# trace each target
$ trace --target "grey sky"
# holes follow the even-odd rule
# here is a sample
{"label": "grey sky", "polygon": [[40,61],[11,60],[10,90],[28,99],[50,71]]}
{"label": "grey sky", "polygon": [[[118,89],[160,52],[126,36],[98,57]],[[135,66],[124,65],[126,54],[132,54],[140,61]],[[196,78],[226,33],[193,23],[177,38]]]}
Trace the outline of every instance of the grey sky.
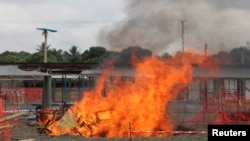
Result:
{"label": "grey sky", "polygon": [[248,0],[206,0],[209,1],[218,8],[236,8],[249,10],[250,6],[250,1]]}
{"label": "grey sky", "polygon": [[[38,27],[44,27],[58,30],[58,33],[49,33],[48,43],[53,48],[67,50],[74,45],[79,47],[82,52],[92,46],[104,46],[111,50],[120,50],[128,46],[137,44],[143,47],[153,49],[157,53],[165,51],[175,51],[179,49],[180,41],[179,31],[180,29],[179,24],[181,19],[186,16],[187,20],[185,24],[187,29],[185,35],[188,47],[201,46],[206,42],[215,49],[226,47],[229,48],[245,45],[250,35],[250,10],[250,1],[246,0],[70,0],[45,0],[41,1],[37,0],[0,0],[0,53],[7,50],[12,51],[22,51],[35,52],[43,40],[41,32],[35,29]],[[151,20],[148,16],[152,16],[151,11],[168,17],[153,17],[154,23],[150,22],[150,26],[143,20]],[[159,27],[166,24],[171,25],[163,30]],[[166,40],[161,36],[168,35]],[[160,33],[161,29],[165,32]],[[124,39],[119,42],[118,39]],[[221,46],[216,45],[221,44]]]}
{"label": "grey sky", "polygon": [[22,50],[34,53],[43,40],[42,33],[35,28],[40,27],[44,27],[58,30],[58,33],[49,33],[48,44],[51,44],[51,48],[55,48],[59,49],[68,50],[71,46],[76,45],[83,51],[91,46],[96,46],[98,45],[95,40],[98,30],[104,26],[109,25],[123,17],[122,12],[123,7],[122,0],[101,0],[71,0],[73,1],[65,0],[45,0],[41,1],[37,0],[0,0],[0,27],[1,25],[0,34],[0,53],[6,50],[15,51],[20,51]]}

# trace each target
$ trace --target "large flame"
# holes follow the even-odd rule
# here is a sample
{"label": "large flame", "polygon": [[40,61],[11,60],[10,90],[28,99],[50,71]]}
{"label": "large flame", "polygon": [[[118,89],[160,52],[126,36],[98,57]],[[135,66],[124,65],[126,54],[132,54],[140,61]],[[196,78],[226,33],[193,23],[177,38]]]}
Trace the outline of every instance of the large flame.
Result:
{"label": "large flame", "polygon": [[[149,57],[135,63],[135,75],[133,81],[122,81],[121,76],[116,74],[116,76],[111,84],[107,82],[108,78],[112,75],[111,72],[115,72],[108,69],[104,70],[102,76],[97,81],[95,88],[91,91],[84,93],[84,97],[79,101],[74,104],[62,118],[47,127],[51,131],[51,135],[60,135],[69,133],[74,135],[108,137],[121,137],[128,136],[129,128],[132,130],[156,130],[173,131],[175,127],[175,123],[172,115],[167,110],[166,106],[170,100],[176,97],[177,93],[187,86],[192,80],[192,64],[194,60],[202,60],[198,58],[196,58],[191,54],[178,56],[176,56],[171,59],[164,59],[157,57]],[[138,133],[134,136],[157,136],[153,131],[148,133]],[[169,132],[166,136],[171,135]]]}

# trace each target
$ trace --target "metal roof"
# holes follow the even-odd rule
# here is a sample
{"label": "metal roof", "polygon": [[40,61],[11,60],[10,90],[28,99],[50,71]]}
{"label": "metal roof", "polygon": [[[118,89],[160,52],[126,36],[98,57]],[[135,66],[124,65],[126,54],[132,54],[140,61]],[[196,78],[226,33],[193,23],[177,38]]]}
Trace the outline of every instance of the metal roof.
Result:
{"label": "metal roof", "polygon": [[6,80],[13,79],[20,79],[24,80],[31,79],[39,79],[43,77],[43,76],[50,75],[47,73],[45,73],[34,70],[30,71],[26,71],[19,69],[17,65],[1,65],[0,68],[0,78],[1,80],[6,79]]}
{"label": "metal roof", "polygon": [[211,69],[212,68],[208,69],[204,68],[196,67],[193,68],[193,77],[197,77],[214,78],[250,78],[250,68],[248,67],[236,67],[220,66],[222,67]]}
{"label": "metal roof", "polygon": [[[197,66],[193,66],[192,72],[192,76],[197,78],[201,77],[206,78],[250,78],[250,67],[242,66],[244,67],[234,66],[221,66],[217,68],[206,68]],[[110,76],[115,76],[117,75],[134,77],[132,76],[148,76],[147,73],[143,73],[139,74],[134,71],[136,70],[130,69],[125,70],[123,69],[120,69],[116,70],[112,70],[109,72]],[[103,73],[101,69],[94,69],[90,70],[83,70],[80,74],[92,76],[96,75],[100,75]]]}

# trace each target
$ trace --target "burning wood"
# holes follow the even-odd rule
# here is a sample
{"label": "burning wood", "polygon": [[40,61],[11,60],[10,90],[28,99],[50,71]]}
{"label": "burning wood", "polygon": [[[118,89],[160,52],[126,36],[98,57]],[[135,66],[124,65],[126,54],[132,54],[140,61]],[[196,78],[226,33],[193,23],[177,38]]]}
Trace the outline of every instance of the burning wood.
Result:
{"label": "burning wood", "polygon": [[[110,110],[100,111],[94,113],[88,114],[80,114],[76,116],[72,111],[70,107],[60,119],[59,119],[54,116],[56,112],[52,110],[48,111],[48,108],[45,113],[45,111],[38,111],[40,112],[38,121],[38,124],[42,130],[39,132],[41,133],[55,136],[69,133],[88,137],[92,135],[94,128],[98,122],[103,120],[107,120],[111,118],[111,112]],[[42,116],[45,116],[47,120],[40,120],[44,118],[45,117]]]}

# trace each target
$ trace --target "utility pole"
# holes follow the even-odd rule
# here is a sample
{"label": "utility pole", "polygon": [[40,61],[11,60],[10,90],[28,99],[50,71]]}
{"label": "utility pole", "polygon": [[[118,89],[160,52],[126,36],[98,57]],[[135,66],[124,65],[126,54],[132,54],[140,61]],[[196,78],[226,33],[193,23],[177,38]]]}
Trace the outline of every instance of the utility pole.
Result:
{"label": "utility pole", "polygon": [[242,49],[241,54],[241,63],[244,64],[244,53]]}
{"label": "utility pole", "polygon": [[[43,92],[42,103],[42,108],[47,108],[51,106],[51,77],[49,74],[48,76],[44,76]],[[50,29],[44,28],[37,28],[37,30],[41,30],[43,31],[44,39],[44,63],[47,63],[47,42],[48,32],[57,32],[57,30]]]}
{"label": "utility pole", "polygon": [[182,31],[182,51],[184,54],[184,22],[187,20],[183,20],[181,21]]}
{"label": "utility pole", "polygon": [[37,28],[37,30],[42,30],[43,31],[44,39],[44,63],[47,63],[47,42],[48,32],[57,32],[57,30],[50,29],[44,28]]}
{"label": "utility pole", "polygon": [[207,43],[205,43],[204,53],[206,57],[207,56],[207,52],[208,46],[207,48]]}
{"label": "utility pole", "polygon": [[43,33],[44,35],[44,49],[43,47],[44,51],[44,63],[47,63],[47,43],[48,31],[46,30],[45,29]]}

